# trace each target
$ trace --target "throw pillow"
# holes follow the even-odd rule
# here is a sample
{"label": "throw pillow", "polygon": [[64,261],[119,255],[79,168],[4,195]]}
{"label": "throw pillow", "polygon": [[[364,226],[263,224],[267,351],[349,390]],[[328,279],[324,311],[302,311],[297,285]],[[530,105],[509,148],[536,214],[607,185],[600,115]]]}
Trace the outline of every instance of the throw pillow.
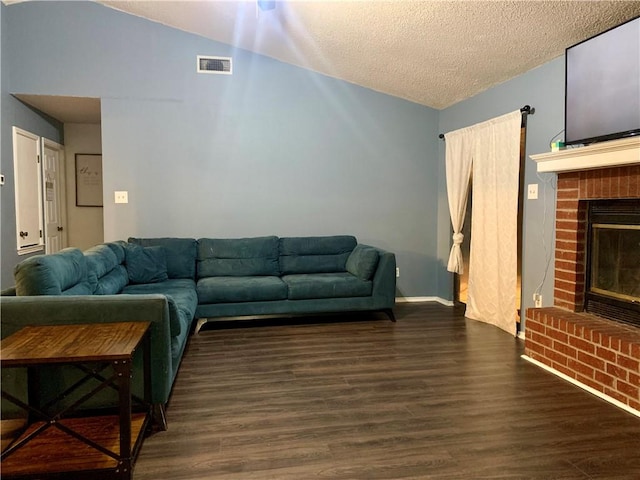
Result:
{"label": "throw pillow", "polygon": [[156,246],[152,247],[143,247],[138,245],[130,244],[126,247],[125,257],[126,267],[130,282],[138,284],[161,282],[168,279],[166,259],[166,255],[163,247]]}
{"label": "throw pillow", "polygon": [[346,271],[363,280],[370,280],[374,273],[378,264],[379,256],[378,251],[372,247],[358,244],[349,256],[346,263]]}

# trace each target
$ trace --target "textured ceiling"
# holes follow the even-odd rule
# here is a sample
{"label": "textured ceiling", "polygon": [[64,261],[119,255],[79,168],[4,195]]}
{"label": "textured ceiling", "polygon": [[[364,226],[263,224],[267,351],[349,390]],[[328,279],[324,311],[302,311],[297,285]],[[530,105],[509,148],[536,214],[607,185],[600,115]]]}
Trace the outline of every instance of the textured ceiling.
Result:
{"label": "textured ceiling", "polygon": [[[447,107],[545,63],[563,54],[565,48],[630,19],[640,15],[640,1],[551,0],[452,0],[323,0],[276,0],[274,10],[262,11],[254,0],[94,0],[109,7],[315,71],[381,92],[438,109]],[[6,5],[28,0],[3,0]],[[201,53],[216,55],[214,51]]]}
{"label": "textured ceiling", "polygon": [[277,0],[275,10],[261,11],[254,1],[165,1],[139,1],[99,1],[107,6],[258,53],[375,90],[438,109],[442,109],[525,72],[563,54],[565,48],[640,14],[640,1],[409,1],[335,1]]}

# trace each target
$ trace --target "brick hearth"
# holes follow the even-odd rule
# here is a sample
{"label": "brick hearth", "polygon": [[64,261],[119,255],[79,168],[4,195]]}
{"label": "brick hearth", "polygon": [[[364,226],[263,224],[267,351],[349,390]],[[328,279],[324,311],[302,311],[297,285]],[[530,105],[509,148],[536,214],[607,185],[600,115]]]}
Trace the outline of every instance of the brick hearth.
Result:
{"label": "brick hearth", "polygon": [[640,165],[563,173],[559,173],[556,210],[556,238],[555,263],[554,308],[529,309],[527,313],[525,350],[529,357],[640,412],[640,329],[582,312],[584,299],[585,277],[585,252],[587,201],[594,199],[640,198]]}

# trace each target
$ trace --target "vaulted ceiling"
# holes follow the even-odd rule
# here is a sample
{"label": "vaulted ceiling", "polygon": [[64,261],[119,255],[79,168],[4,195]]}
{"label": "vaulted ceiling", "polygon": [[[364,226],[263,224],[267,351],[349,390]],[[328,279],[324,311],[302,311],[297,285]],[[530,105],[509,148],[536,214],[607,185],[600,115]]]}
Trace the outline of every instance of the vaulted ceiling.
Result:
{"label": "vaulted ceiling", "polygon": [[[640,1],[553,0],[271,0],[273,9],[261,9],[257,0],[83,0],[96,2],[115,9],[260,54],[387,94],[438,109],[443,109],[560,56],[567,47],[640,15]],[[64,122],[100,122],[100,100],[21,95],[22,100]],[[6,4],[33,0],[2,0]],[[201,52],[214,55],[218,52]]]}
{"label": "vaulted ceiling", "polygon": [[272,10],[262,10],[256,1],[198,0],[178,1],[136,1],[104,0],[102,4],[170,26],[242,48],[375,90],[438,109],[445,108],[562,55],[565,48],[640,14],[640,1],[545,1],[527,0],[493,1],[339,0],[312,1],[304,0],[276,0]]}

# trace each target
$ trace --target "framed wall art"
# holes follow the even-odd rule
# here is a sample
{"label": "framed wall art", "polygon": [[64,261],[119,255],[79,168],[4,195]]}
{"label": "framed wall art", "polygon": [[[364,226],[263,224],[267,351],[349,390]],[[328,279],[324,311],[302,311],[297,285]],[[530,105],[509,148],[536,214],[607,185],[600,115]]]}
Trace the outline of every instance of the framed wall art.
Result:
{"label": "framed wall art", "polygon": [[75,161],[76,185],[76,206],[83,207],[103,207],[102,163],[102,154],[75,154]]}

